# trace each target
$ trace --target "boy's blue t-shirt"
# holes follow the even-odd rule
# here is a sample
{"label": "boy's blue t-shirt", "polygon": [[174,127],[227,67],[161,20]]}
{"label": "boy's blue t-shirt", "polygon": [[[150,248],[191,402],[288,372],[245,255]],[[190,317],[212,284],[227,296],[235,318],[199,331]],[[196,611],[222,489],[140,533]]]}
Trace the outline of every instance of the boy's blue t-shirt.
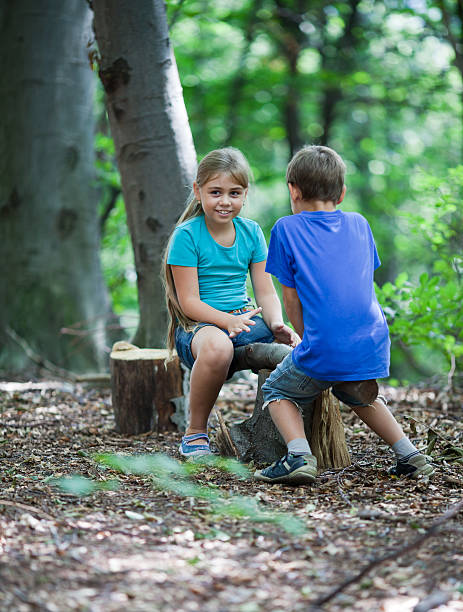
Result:
{"label": "boy's blue t-shirt", "polygon": [[246,287],[246,280],[250,264],[266,260],[267,254],[267,246],[261,228],[255,221],[240,217],[235,217],[233,221],[236,233],[234,244],[230,247],[225,247],[217,243],[212,237],[209,232],[203,215],[190,219],[179,225],[174,231],[169,247],[167,264],[197,268],[200,299],[209,305],[221,311],[229,311],[244,307],[248,303]]}
{"label": "boy's blue t-shirt", "polygon": [[266,271],[276,276],[284,286],[295,288],[302,305],[304,324],[304,333],[302,341],[293,351],[293,361],[296,366],[314,379],[338,381],[365,380],[389,376],[390,343],[388,328],[384,314],[376,298],[373,281],[374,271],[380,264],[372,233],[366,219],[358,213],[347,213],[337,210],[332,212],[320,211],[306,211],[279,219],[272,229]]}

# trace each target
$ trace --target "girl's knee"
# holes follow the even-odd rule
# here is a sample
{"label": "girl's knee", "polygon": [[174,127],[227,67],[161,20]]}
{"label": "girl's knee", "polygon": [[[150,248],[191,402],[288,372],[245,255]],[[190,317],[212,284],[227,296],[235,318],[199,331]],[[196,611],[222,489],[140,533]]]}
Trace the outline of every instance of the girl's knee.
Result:
{"label": "girl's knee", "polygon": [[221,338],[210,338],[202,344],[198,354],[198,359],[209,362],[217,366],[224,365],[228,366],[233,358],[234,349],[231,340],[224,335],[223,339]]}

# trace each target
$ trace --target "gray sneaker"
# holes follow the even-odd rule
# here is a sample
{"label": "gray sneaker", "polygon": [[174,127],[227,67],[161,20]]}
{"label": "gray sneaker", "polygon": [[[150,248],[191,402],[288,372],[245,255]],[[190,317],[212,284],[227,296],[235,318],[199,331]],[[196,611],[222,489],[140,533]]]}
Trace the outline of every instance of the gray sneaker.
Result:
{"label": "gray sneaker", "polygon": [[397,465],[389,470],[389,475],[400,476],[406,476],[409,478],[430,477],[434,474],[435,468],[431,465],[429,456],[419,453],[397,461]]}
{"label": "gray sneaker", "polygon": [[317,474],[317,461],[315,456],[311,454],[300,456],[294,456],[289,453],[265,469],[258,470],[253,474],[256,480],[272,483],[276,483],[296,485],[314,482]]}

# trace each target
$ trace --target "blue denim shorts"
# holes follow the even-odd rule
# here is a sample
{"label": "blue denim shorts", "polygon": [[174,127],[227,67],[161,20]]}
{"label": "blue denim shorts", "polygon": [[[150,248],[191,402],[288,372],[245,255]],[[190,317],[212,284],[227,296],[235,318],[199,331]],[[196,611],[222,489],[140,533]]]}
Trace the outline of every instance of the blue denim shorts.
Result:
{"label": "blue denim shorts", "polygon": [[326,389],[331,388],[333,395],[344,403],[353,408],[369,406],[377,396],[377,384],[375,380],[353,381],[332,381],[318,380],[307,375],[301,370],[295,366],[292,360],[291,352],[285,358],[269,376],[262,387],[263,399],[263,409],[271,402],[283,399],[287,399],[296,405],[302,412],[309,407],[318,395]]}
{"label": "blue denim shorts", "polygon": [[289,400],[297,406],[301,412],[310,407],[315,398],[324,390],[329,388],[338,381],[320,381],[308,376],[294,365],[292,359],[292,355],[290,352],[269,376],[262,387],[263,399],[263,409],[271,402],[283,399]]}
{"label": "blue denim shorts", "polygon": [[[264,321],[261,316],[257,315],[251,318],[256,324],[250,327],[250,332],[243,331],[236,336],[230,339],[235,348],[256,342],[265,343],[270,343],[274,341],[274,336]],[[190,369],[192,368],[195,360],[191,350],[191,344],[195,335],[202,327],[215,325],[207,323],[199,323],[192,331],[188,332],[184,330],[180,325],[175,329],[175,338],[176,350],[180,360],[184,365]],[[244,308],[232,313],[238,315],[244,313],[248,309]],[[224,329],[221,330],[228,336],[228,331]]]}

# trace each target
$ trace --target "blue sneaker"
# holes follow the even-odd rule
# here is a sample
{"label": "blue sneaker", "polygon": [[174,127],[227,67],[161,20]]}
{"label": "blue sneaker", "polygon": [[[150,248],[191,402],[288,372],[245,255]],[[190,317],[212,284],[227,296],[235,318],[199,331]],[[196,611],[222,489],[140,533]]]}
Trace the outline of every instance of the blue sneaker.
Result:
{"label": "blue sneaker", "polygon": [[414,479],[422,477],[427,478],[433,475],[435,471],[434,467],[430,463],[430,457],[421,453],[415,453],[414,455],[406,457],[402,460],[398,460],[396,466],[395,466],[389,470],[389,474],[395,476],[405,476]]}
{"label": "blue sneaker", "polygon": [[[195,457],[212,454],[209,445],[210,441],[208,435],[205,433],[197,433],[199,434],[194,434],[183,436],[179,449],[180,454],[185,457]],[[205,444],[190,444],[188,443],[200,439],[205,439],[207,443]]]}
{"label": "blue sneaker", "polygon": [[317,474],[317,461],[315,456],[311,454],[300,456],[295,456],[289,453],[268,467],[261,470],[257,470],[254,474],[254,479],[271,483],[292,484],[305,484],[314,482]]}

